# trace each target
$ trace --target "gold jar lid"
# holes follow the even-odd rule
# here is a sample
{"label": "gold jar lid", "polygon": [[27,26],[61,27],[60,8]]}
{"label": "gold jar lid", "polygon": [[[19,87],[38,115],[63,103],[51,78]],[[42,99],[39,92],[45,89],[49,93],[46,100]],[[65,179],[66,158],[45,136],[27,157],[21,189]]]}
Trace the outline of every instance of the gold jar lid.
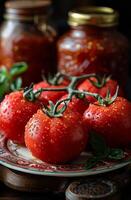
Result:
{"label": "gold jar lid", "polygon": [[116,26],[118,23],[119,16],[118,12],[111,8],[107,7],[101,7],[94,6],[90,7],[84,7],[73,10],[69,12],[69,15],[68,24],[72,26],[87,25],[91,25],[101,27],[107,27]]}

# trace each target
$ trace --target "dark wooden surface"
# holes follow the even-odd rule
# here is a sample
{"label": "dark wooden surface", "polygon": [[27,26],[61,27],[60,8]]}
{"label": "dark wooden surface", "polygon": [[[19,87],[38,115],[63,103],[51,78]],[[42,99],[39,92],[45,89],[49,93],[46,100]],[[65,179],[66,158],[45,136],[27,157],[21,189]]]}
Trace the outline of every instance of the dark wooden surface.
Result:
{"label": "dark wooden surface", "polygon": [[[54,194],[50,192],[44,193],[35,193],[19,192],[9,188],[5,186],[4,185],[1,181],[0,183],[0,200],[55,200],[53,199],[61,200],[65,200],[64,194]],[[131,200],[131,184],[130,184],[124,189],[123,190],[121,194],[121,199],[119,200]]]}
{"label": "dark wooden surface", "polygon": [[55,200],[53,199],[62,200],[66,199],[64,197],[64,193],[62,193],[54,194],[54,193],[50,191],[51,192],[22,192],[11,189],[3,184],[4,183],[0,182],[0,200]]}
{"label": "dark wooden surface", "polygon": [[[30,175],[18,172],[13,171],[6,168],[0,167],[0,179],[4,181],[0,181],[0,200],[55,200],[53,199],[61,200],[65,200],[65,196],[64,193],[66,188],[69,184],[69,182],[75,181],[75,179],[71,179],[66,183],[65,179],[63,179],[64,183],[65,183],[63,188],[63,186],[61,187],[59,186],[59,182],[56,177],[50,177],[49,180],[47,178],[43,177],[42,178],[38,176],[34,177],[34,175]],[[125,168],[118,170],[105,174],[96,176],[99,177],[106,178],[116,182],[116,184],[119,188],[117,193],[120,194],[120,198],[116,200],[131,200],[131,172],[130,168]],[[34,190],[34,186],[36,185],[36,191],[37,191],[37,186],[41,186],[43,181],[43,189],[41,188],[41,192],[33,192],[32,190]],[[48,181],[48,183],[49,188],[51,186],[50,190],[45,187],[45,185]],[[12,187],[17,188],[15,189],[11,189],[4,184],[10,185]],[[54,190],[52,186],[54,181],[54,187],[57,188],[57,191],[52,191]],[[28,190],[28,192],[22,191],[24,192],[20,191],[16,190],[16,189],[25,190]],[[25,188],[23,189],[22,185],[24,185],[25,183]],[[84,177],[88,179],[93,177]],[[41,184],[38,185],[38,182],[41,182]],[[29,180],[31,185],[29,186]],[[83,180],[84,178],[80,179]]]}
{"label": "dark wooden surface", "polygon": [[0,183],[0,200],[51,200],[55,199],[60,200],[64,200],[65,198],[64,199],[64,194],[61,194],[57,195],[50,193],[52,192],[48,193],[34,193],[20,192],[13,190],[3,185],[3,183]]}
{"label": "dark wooden surface", "polygon": [[[16,191],[7,187],[1,182],[0,183],[0,200],[55,200],[53,199],[61,200],[65,200],[64,193],[58,194],[54,194],[50,192],[38,193],[22,192]],[[131,184],[130,184],[124,189],[123,190],[121,194],[121,200],[131,200]]]}

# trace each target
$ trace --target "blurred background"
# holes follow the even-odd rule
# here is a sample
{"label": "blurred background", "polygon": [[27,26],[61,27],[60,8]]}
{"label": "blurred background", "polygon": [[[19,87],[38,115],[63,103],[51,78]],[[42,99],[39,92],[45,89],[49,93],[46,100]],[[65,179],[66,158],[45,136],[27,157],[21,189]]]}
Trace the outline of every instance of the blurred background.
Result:
{"label": "blurred background", "polygon": [[[115,9],[119,12],[120,16],[118,30],[119,31],[126,36],[129,42],[129,55],[130,55],[131,51],[131,19],[130,21],[131,17],[130,0],[123,1],[125,0],[52,0],[52,11],[53,15],[51,23],[55,26],[56,30],[57,30],[58,36],[60,36],[65,33],[68,29],[69,28],[67,24],[68,11],[74,8],[78,7],[91,5],[104,6],[110,7]],[[131,98],[131,73],[131,61],[130,56],[129,57],[129,68],[128,72],[129,76],[127,87],[127,92],[130,100]],[[4,6],[7,0],[0,0],[0,23],[2,23],[5,6]],[[17,1],[17,0],[13,0],[15,1]],[[33,0],[36,1],[38,0]]]}
{"label": "blurred background", "polygon": [[[54,23],[59,33],[59,35],[63,34],[68,28],[66,21],[68,11],[75,7],[83,6],[87,5],[91,5],[106,6],[111,7],[119,11],[120,15],[120,21],[118,29],[121,32],[128,38],[130,45],[131,35],[131,15],[130,2],[129,0],[123,1],[125,0],[52,0],[53,16]],[[4,9],[4,5],[6,1],[7,0],[0,0],[0,22],[2,22],[3,18]],[[131,68],[130,66],[129,73],[131,77]]]}
{"label": "blurred background", "polygon": [[[119,30],[122,32],[129,38],[131,37],[131,21],[130,19],[131,15],[130,2],[129,0],[123,1],[125,0],[52,0],[54,16],[56,21],[59,23],[59,26],[65,25],[68,11],[75,7],[89,5],[108,6],[113,8],[119,11],[120,15],[120,21]],[[0,0],[0,19],[2,22],[2,17],[4,10],[4,5],[7,0]],[[18,0],[13,0],[16,1]],[[63,30],[64,32],[64,29]]]}

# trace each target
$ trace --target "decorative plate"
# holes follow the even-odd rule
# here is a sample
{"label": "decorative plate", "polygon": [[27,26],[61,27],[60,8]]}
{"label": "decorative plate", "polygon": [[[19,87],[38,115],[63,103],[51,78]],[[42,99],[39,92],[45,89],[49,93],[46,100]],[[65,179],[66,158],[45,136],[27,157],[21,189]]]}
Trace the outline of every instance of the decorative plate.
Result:
{"label": "decorative plate", "polygon": [[102,162],[98,165],[97,166],[90,169],[86,169],[86,162],[90,156],[92,154],[88,154],[84,152],[80,155],[78,159],[70,163],[63,165],[54,165],[43,162],[33,157],[26,147],[19,146],[19,145],[15,143],[10,140],[8,140],[2,135],[0,135],[0,164],[8,168],[22,172],[39,175],[54,176],[68,177],[72,177],[85,176],[98,174],[107,172],[115,170],[123,167],[131,163],[131,151],[126,151],[125,154],[125,158],[122,160],[118,162],[114,161],[115,162],[111,161]]}

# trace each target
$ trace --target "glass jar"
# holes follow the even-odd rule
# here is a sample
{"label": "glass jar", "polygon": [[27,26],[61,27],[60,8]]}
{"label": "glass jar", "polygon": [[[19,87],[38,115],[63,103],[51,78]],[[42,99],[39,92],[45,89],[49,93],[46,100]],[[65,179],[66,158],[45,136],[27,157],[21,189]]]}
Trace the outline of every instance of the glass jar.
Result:
{"label": "glass jar", "polygon": [[69,18],[68,22],[70,26],[70,30],[58,40],[58,65],[59,69],[62,73],[66,73],[70,75],[79,75],[87,73],[112,74],[113,78],[117,79],[120,83],[124,85],[127,78],[128,72],[128,42],[126,38],[120,33],[116,29],[118,22],[119,14],[111,8],[105,7],[89,7],[85,8],[82,8],[69,12]]}
{"label": "glass jar", "polygon": [[6,7],[5,20],[2,25],[0,32],[0,66],[5,65],[9,69],[13,63],[23,61],[27,63],[29,67],[28,71],[23,76],[24,81],[24,85],[30,84],[32,82],[36,82],[41,80],[41,73],[42,71],[46,74],[55,72],[56,63],[56,59],[55,52],[56,54],[55,44],[56,32],[52,27],[47,24],[47,18],[49,14],[50,10],[50,6],[51,2],[49,0],[41,1],[35,1],[31,0],[27,1],[23,1],[17,0],[19,1],[7,2]]}

